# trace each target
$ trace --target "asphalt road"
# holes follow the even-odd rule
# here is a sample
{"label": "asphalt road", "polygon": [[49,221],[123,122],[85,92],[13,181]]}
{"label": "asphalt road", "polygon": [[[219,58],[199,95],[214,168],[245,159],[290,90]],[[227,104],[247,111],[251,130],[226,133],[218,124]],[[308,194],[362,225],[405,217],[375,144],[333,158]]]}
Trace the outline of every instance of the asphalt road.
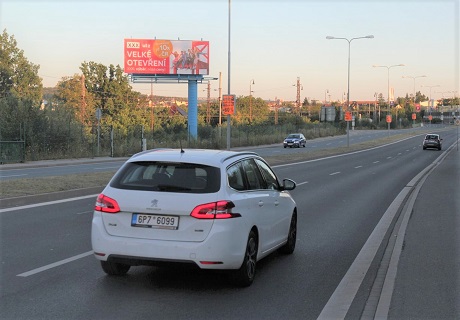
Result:
{"label": "asphalt road", "polygon": [[[385,254],[385,249],[392,238],[392,228],[396,223],[398,209],[387,230],[382,230],[382,242],[374,248],[369,248],[369,240],[374,238],[375,230],[381,230],[382,222],[401,193],[420,172],[438,162],[443,153],[435,150],[422,150],[420,136],[390,145],[345,155],[287,165],[277,165],[275,170],[279,176],[293,178],[299,185],[292,193],[299,207],[298,240],[295,253],[287,257],[276,253],[259,262],[255,283],[247,289],[235,288],[224,274],[207,272],[183,267],[163,269],[148,267],[134,267],[126,277],[107,277],[91,253],[90,232],[92,213],[96,194],[78,198],[0,210],[1,228],[1,283],[0,315],[2,319],[270,319],[316,319],[326,310],[339,315],[334,308],[334,301],[349,301],[345,313],[347,318],[358,319],[366,309],[378,308],[368,303]],[[399,287],[415,277],[432,275],[438,266],[458,267],[458,242],[450,238],[458,227],[458,217],[451,217],[446,220],[452,224],[445,233],[439,230],[437,245],[430,248],[441,251],[436,257],[442,260],[419,261],[413,258],[423,254],[422,245],[416,245],[420,238],[410,232],[406,243],[422,252],[403,252],[401,262],[414,261],[427,265],[420,273],[414,274],[412,266],[402,268],[394,290],[405,297],[420,286],[420,281],[408,282],[406,287]],[[455,195],[459,193],[458,156],[445,162],[451,167],[438,166],[443,170],[438,180],[429,175],[430,189],[436,188],[439,199],[429,211],[455,212],[451,199],[439,195],[442,186],[447,185]],[[393,305],[391,316],[396,319],[400,315],[415,312],[405,309],[411,302],[406,298],[407,304]],[[445,150],[457,140],[455,130],[443,132]],[[450,294],[458,293],[458,285],[452,277],[459,272],[451,271],[442,283],[452,282]],[[423,225],[426,204],[417,200],[414,209],[422,215],[418,223]],[[356,290],[340,291],[344,279],[351,283],[359,283]],[[363,253],[371,257],[367,265],[359,260]],[[356,264],[366,272],[352,272]],[[446,240],[454,244],[448,246],[441,246]],[[443,309],[447,317],[452,310]],[[450,178],[448,171],[454,172]]]}

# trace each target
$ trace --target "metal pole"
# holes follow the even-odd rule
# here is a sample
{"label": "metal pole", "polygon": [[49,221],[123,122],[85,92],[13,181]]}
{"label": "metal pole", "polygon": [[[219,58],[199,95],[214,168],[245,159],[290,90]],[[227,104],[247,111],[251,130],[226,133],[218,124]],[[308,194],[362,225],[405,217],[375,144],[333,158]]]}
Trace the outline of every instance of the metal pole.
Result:
{"label": "metal pole", "polygon": [[[348,71],[347,90],[347,106],[346,111],[349,111],[349,106],[350,106],[349,102],[350,90],[350,55],[351,49],[350,51],[351,46],[351,42],[353,39],[350,40],[346,39],[348,42]],[[347,147],[349,147],[349,121],[347,121]]]}
{"label": "metal pole", "polygon": [[[231,64],[231,0],[229,0],[228,3],[229,7],[228,8],[228,93],[229,95],[231,91],[230,82],[231,74],[230,76]],[[230,129],[231,123],[231,116],[227,114],[227,150],[230,150],[231,138],[231,127]]]}

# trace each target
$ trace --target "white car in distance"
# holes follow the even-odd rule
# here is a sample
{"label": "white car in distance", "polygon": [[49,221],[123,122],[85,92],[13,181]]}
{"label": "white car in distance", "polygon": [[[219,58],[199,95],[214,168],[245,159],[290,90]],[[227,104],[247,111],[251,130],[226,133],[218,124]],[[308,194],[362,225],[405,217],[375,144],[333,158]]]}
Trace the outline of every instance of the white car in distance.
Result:
{"label": "white car in distance", "polygon": [[255,153],[216,150],[180,149],[153,149],[134,155],[121,167],[98,197],[93,215],[91,239],[95,257],[100,260],[102,268],[108,275],[122,275],[128,272],[131,266],[144,265],[159,265],[163,262],[192,263],[203,269],[229,270],[238,286],[250,286],[254,280],[257,262],[276,250],[291,254],[295,250],[297,227],[297,211],[296,204],[289,192],[297,186],[292,179],[279,180],[267,162]]}

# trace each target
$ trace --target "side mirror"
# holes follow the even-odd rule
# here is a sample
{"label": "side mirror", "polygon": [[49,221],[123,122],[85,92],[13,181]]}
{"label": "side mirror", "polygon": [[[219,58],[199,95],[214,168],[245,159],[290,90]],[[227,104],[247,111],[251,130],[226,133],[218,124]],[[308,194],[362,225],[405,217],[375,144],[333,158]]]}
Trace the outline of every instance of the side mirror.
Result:
{"label": "side mirror", "polygon": [[283,179],[283,186],[282,184],[283,190],[294,190],[296,188],[296,184],[293,180],[289,179]]}

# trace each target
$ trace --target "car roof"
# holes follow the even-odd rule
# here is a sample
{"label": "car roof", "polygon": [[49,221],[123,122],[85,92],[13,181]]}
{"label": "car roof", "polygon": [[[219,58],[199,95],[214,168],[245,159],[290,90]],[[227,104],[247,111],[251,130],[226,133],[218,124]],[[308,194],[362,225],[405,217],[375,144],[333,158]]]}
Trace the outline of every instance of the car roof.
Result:
{"label": "car roof", "polygon": [[429,133],[427,134],[425,135],[427,136],[439,136],[439,134]]}
{"label": "car roof", "polygon": [[159,161],[172,162],[193,163],[204,164],[218,167],[224,162],[233,158],[242,158],[250,156],[254,156],[259,157],[257,153],[253,152],[241,152],[225,150],[203,149],[152,149],[135,154],[128,160],[129,162],[144,161]]}

